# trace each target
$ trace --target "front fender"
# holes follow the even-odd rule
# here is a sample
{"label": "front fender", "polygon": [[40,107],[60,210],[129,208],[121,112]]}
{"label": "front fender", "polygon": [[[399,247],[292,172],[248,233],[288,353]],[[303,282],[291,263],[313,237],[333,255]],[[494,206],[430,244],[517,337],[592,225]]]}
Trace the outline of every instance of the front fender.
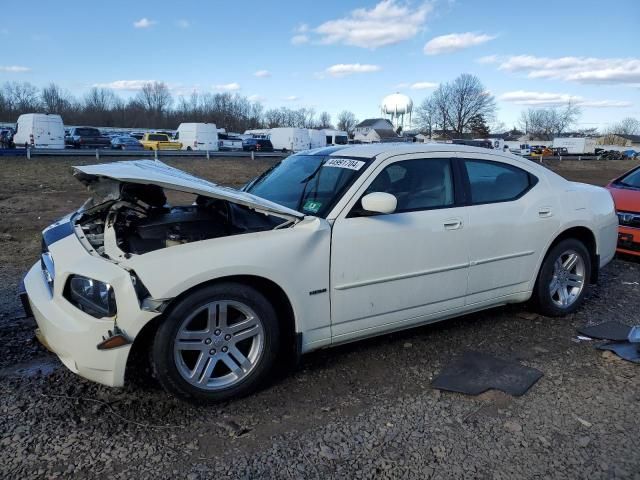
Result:
{"label": "front fender", "polygon": [[290,228],[251,233],[178,245],[132,257],[120,263],[125,267],[134,270],[154,299],[166,299],[173,298],[192,288],[215,279],[232,276],[247,275],[265,278],[278,285],[285,292],[291,303],[295,319],[296,331],[303,333],[303,346],[305,350],[312,349],[311,345],[330,341],[329,263],[331,230],[327,221],[316,218],[309,218]]}

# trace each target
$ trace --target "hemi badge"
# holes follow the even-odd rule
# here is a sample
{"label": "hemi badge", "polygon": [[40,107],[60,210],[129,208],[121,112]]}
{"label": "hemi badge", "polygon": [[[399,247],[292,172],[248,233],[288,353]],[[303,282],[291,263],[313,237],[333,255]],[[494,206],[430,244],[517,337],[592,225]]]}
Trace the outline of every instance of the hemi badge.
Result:
{"label": "hemi badge", "polygon": [[310,290],[309,295],[315,295],[328,292],[326,288],[323,289],[320,289],[311,291]]}

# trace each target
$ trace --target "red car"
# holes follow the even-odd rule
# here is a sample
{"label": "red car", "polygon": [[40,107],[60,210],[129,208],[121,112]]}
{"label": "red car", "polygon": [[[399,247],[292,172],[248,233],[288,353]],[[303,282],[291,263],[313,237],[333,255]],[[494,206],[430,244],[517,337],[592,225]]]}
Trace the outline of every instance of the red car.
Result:
{"label": "red car", "polygon": [[617,252],[634,255],[640,257],[640,165],[620,177],[613,180],[607,187],[611,194],[614,200],[619,221],[619,228]]}

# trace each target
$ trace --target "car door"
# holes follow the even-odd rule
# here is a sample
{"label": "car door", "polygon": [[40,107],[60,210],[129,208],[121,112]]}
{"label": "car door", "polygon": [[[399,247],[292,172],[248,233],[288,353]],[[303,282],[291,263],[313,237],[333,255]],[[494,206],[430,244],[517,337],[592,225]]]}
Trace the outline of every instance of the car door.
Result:
{"label": "car door", "polygon": [[[456,187],[455,162],[447,155],[422,154],[392,157],[379,165],[335,220],[332,230],[331,271],[332,335],[334,343],[417,324],[463,307],[466,290],[469,256],[466,232],[467,214],[462,204],[461,186]],[[368,216],[361,211],[360,200],[366,193],[385,192],[396,196],[398,203],[395,213]]]}
{"label": "car door", "polygon": [[465,177],[469,199],[467,232],[469,236],[470,261],[467,305],[490,301],[512,294],[526,292],[530,287],[529,283],[536,274],[536,267],[543,249],[559,226],[555,196],[549,190],[547,184],[528,171],[516,165],[501,161],[500,157],[480,154],[461,154],[461,170]]}

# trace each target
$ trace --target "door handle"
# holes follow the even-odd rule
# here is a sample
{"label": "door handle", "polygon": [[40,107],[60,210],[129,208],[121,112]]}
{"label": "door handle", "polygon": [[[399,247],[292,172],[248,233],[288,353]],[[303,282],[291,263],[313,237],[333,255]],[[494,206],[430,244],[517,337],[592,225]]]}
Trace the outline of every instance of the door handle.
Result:
{"label": "door handle", "polygon": [[552,209],[549,207],[542,207],[538,212],[539,217],[544,218],[552,217],[553,215]]}
{"label": "door handle", "polygon": [[458,219],[448,219],[450,220],[446,220],[444,224],[444,228],[447,230],[456,230],[462,228],[462,220]]}

